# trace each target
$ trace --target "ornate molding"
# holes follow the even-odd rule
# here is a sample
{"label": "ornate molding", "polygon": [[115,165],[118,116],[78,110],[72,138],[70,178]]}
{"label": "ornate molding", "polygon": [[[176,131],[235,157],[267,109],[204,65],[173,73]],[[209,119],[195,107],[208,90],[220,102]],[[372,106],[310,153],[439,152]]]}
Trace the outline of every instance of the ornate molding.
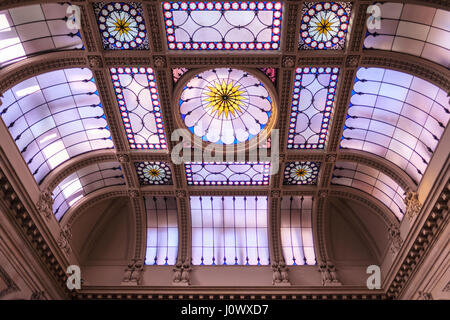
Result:
{"label": "ornate molding", "polygon": [[21,200],[1,168],[0,169],[0,201],[4,202],[6,207],[10,208],[9,214],[16,221],[17,225],[18,231],[21,232],[26,240],[40,259],[45,267],[63,289],[66,294],[69,294],[65,286],[65,268],[60,263],[38,227],[36,226],[35,222]]}
{"label": "ornate molding", "polygon": [[318,264],[318,271],[320,272],[322,279],[322,286],[340,286],[342,285],[337,276],[336,269],[335,265],[329,260],[325,261],[320,261]]}
{"label": "ornate molding", "polygon": [[403,240],[401,237],[399,227],[395,225],[391,225],[388,229],[388,238],[391,244],[390,248],[391,254],[395,255],[399,252],[403,244]]}
{"label": "ornate molding", "polygon": [[5,296],[13,292],[19,291],[19,289],[17,285],[15,283],[9,276],[4,269],[0,266],[0,278],[4,283],[6,286],[7,287],[2,290],[0,290],[0,299]]}
{"label": "ornate molding", "polygon": [[77,51],[69,51],[65,52],[61,52],[51,53],[29,58],[6,67],[0,71],[0,93],[6,91],[15,85],[27,79],[37,75],[55,70],[67,68],[74,68],[78,67],[82,68],[88,66],[87,60],[81,52]]}
{"label": "ornate molding", "polygon": [[135,286],[139,285],[144,271],[144,265],[142,260],[140,259],[132,259],[125,270],[123,279],[121,284],[124,285],[130,286]]}
{"label": "ornate molding", "polygon": [[410,219],[412,220],[415,216],[417,216],[420,211],[422,207],[422,205],[418,198],[418,193],[416,192],[408,191],[405,197],[404,202],[406,206],[406,211],[405,215]]}
{"label": "ornate molding", "polygon": [[264,67],[273,66],[275,67],[280,65],[280,58],[277,56],[262,56],[258,55],[246,56],[218,56],[220,55],[196,56],[185,55],[183,56],[169,56],[169,64],[172,66],[190,67],[201,66],[216,66],[214,67],[223,66],[239,66]]}
{"label": "ornate molding", "polygon": [[69,225],[64,225],[66,226],[62,226],[59,236],[57,240],[58,247],[68,255],[71,251],[70,241],[72,237],[72,234],[71,229]]}
{"label": "ornate molding", "polygon": [[52,197],[52,192],[49,188],[45,188],[47,189],[42,190],[38,200],[36,204],[36,207],[39,213],[44,216],[48,221],[50,218],[53,214],[53,205],[54,201]]}
{"label": "ornate molding", "polygon": [[438,234],[449,218],[449,209],[448,205],[450,200],[450,180],[445,182],[444,187],[430,212],[424,222],[398,269],[398,270],[387,290],[387,296],[390,298],[397,298],[402,292],[410,277],[421,262],[426,254],[429,250],[432,241],[436,234]]}
{"label": "ornate molding", "polygon": [[[383,51],[379,52],[379,51],[372,50],[362,57],[360,65],[366,67],[379,67],[390,68],[405,72],[429,81],[446,91],[450,91],[450,86],[449,71],[444,69],[442,66],[435,66],[429,61],[419,57],[412,57],[408,55]],[[371,53],[373,52],[377,52],[377,54]]]}

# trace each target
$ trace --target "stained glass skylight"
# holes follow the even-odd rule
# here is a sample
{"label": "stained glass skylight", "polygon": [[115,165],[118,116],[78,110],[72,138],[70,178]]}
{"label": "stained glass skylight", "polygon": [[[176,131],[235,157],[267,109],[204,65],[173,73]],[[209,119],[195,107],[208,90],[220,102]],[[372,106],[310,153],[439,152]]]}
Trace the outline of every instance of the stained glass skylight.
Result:
{"label": "stained glass skylight", "polygon": [[447,93],[433,84],[411,75],[397,71],[378,68],[360,68],[357,73],[341,143],[342,148],[363,150],[380,156],[392,162],[408,173],[418,185],[427,167],[440,138],[448,123],[450,116]]}
{"label": "stained glass skylight", "polygon": [[27,57],[54,51],[82,49],[83,47],[80,33],[78,29],[69,29],[73,25],[68,20],[69,16],[66,12],[70,4],[55,4],[40,4],[13,8],[6,10],[0,11],[0,67],[18,61]]}
{"label": "stained glass skylight", "polygon": [[281,240],[284,258],[287,265],[312,265],[316,264],[316,260],[314,247],[312,227],[312,218],[313,196],[292,196],[290,197],[283,197],[281,203]]}
{"label": "stained glass skylight", "polygon": [[220,144],[236,144],[250,139],[260,133],[267,126],[272,110],[272,101],[269,93],[262,82],[246,71],[228,68],[219,68],[202,72],[187,82],[181,94],[179,103],[181,116],[185,124],[190,131],[204,140]]}
{"label": "stained glass skylight", "polygon": [[93,3],[94,11],[96,14],[104,49],[115,50],[119,50],[123,49],[127,50],[136,49],[149,49],[148,40],[143,15],[142,4],[135,2],[129,2],[125,3],[119,2],[113,2],[109,3]]}
{"label": "stained glass skylight", "polygon": [[380,9],[381,19],[379,25],[379,29],[369,27],[364,44],[365,49],[379,49],[406,53],[422,57],[442,65],[448,68],[450,65],[450,11],[434,8],[430,6],[423,6],[419,5],[387,2],[388,3],[376,3]]}
{"label": "stained glass skylight", "polygon": [[298,68],[296,71],[293,92],[288,138],[288,149],[323,149],[327,138],[330,120],[333,109],[339,70],[338,68]]}
{"label": "stained glass skylight", "polygon": [[191,1],[180,1],[178,2],[166,2],[162,3],[168,46],[170,50],[278,50],[280,45],[282,10],[282,2],[258,1],[235,1],[231,2],[227,1],[195,2]]}
{"label": "stained glass skylight", "polygon": [[118,162],[106,162],[102,163],[94,164],[83,168],[70,175],[62,181],[59,184],[53,191],[53,197],[54,201],[53,208],[54,214],[59,222],[66,212],[66,211],[85,196],[95,191],[105,187],[120,185],[125,185],[125,182],[121,168]]}
{"label": "stained glass skylight", "polygon": [[89,69],[75,68],[55,71],[39,75],[24,81],[5,92],[0,109],[0,114],[4,122],[29,168],[38,183],[53,169],[65,161],[80,154],[93,150],[109,148],[113,148],[113,144],[92,74]]}
{"label": "stained glass skylight", "polygon": [[303,5],[299,44],[299,49],[342,50],[345,46],[346,36],[348,31],[352,5],[351,2],[306,2]]}
{"label": "stained glass skylight", "polygon": [[392,211],[399,220],[402,220],[405,210],[404,197],[405,199],[405,191],[396,182],[386,175],[378,170],[365,165],[351,162],[336,162],[331,183],[334,184],[349,186],[360,190],[366,192],[382,202]]}
{"label": "stained glass skylight", "polygon": [[267,228],[267,196],[231,196],[223,197],[219,196],[205,197],[194,196],[190,198],[192,225],[192,264],[197,265],[269,265],[268,233]]}
{"label": "stained glass skylight", "polygon": [[145,161],[143,162],[136,162],[135,165],[137,174],[141,185],[168,185],[172,184],[172,175],[169,164],[165,162],[149,162]]}
{"label": "stained glass skylight", "polygon": [[187,183],[191,185],[239,185],[243,186],[248,185],[269,185],[270,162],[263,163],[253,162],[241,163],[225,162],[223,163],[186,163],[185,168]]}
{"label": "stained glass skylight", "polygon": [[130,148],[135,149],[166,149],[167,147],[159,98],[154,71],[150,68],[111,68],[110,70],[114,87],[126,134],[129,142]]}
{"label": "stained glass skylight", "polygon": [[176,263],[178,248],[178,234],[177,207],[176,198],[170,197],[145,197],[145,204],[147,215],[147,244],[145,265],[175,265]]}
{"label": "stained glass skylight", "polygon": [[303,162],[287,162],[285,167],[283,185],[304,185],[311,184],[309,185],[317,184],[317,178],[319,173],[320,163],[316,162],[305,161]]}

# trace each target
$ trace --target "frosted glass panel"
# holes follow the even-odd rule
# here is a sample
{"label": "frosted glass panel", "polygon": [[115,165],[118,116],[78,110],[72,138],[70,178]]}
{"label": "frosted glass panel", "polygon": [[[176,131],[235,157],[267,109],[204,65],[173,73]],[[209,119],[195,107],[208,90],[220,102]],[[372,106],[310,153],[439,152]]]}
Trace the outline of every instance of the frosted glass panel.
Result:
{"label": "frosted glass panel", "polygon": [[236,197],[230,196],[224,197],[216,196],[208,197],[194,196],[190,198],[192,226],[192,264],[197,265],[269,265],[269,254],[267,228],[267,196],[242,196]]}
{"label": "frosted glass panel", "polygon": [[314,246],[312,230],[312,218],[313,196],[292,196],[290,197],[283,197],[281,201],[281,239],[284,258],[287,265],[312,265],[316,264],[316,260]]}
{"label": "frosted glass panel", "polygon": [[55,51],[82,49],[83,47],[80,33],[78,29],[70,29],[68,25],[74,25],[71,20],[74,16],[66,13],[70,4],[56,4],[42,4],[13,8],[8,10],[0,11],[0,68],[30,56],[34,56],[48,52]]}
{"label": "frosted glass panel", "polygon": [[121,185],[125,185],[125,182],[121,168],[118,162],[105,162],[85,167],[73,173],[60,182],[53,192],[52,198],[54,199],[53,210],[56,217],[59,222],[67,210],[83,197],[99,189],[110,186]]}
{"label": "frosted glass panel", "polygon": [[448,68],[450,65],[450,12],[445,10],[430,7],[411,4],[394,3],[386,2],[388,3],[378,4],[381,10],[381,19],[380,29],[369,28],[364,44],[365,49],[377,49],[401,52],[418,56],[432,61],[442,65]]}
{"label": "frosted glass panel", "polygon": [[364,150],[384,158],[392,162],[408,173],[415,182],[419,183],[426,169],[450,118],[450,112],[447,95],[445,91],[424,80],[408,74],[393,70],[377,68],[360,68],[357,72],[357,76],[354,86],[347,117],[340,146],[344,148]]}
{"label": "frosted glass panel", "polygon": [[225,162],[223,163],[186,163],[185,168],[186,178],[189,185],[269,185],[270,162],[262,163],[253,162],[247,163],[241,163]]}
{"label": "frosted glass panel", "polygon": [[91,70],[75,68],[50,72],[25,80],[3,94],[2,103],[0,107],[0,113],[3,120],[36,181],[40,183],[49,172],[65,161],[73,157],[86,152],[99,149],[114,148],[113,144]]}
{"label": "frosted glass panel", "polygon": [[401,221],[406,210],[404,202],[405,192],[396,182],[386,175],[378,170],[368,166],[351,162],[336,162],[331,182],[333,184],[342,185],[352,187],[368,193],[385,204],[395,215]]}
{"label": "frosted glass panel", "polygon": [[178,246],[178,234],[177,207],[176,198],[168,197],[145,197],[145,203],[147,215],[147,244],[145,265],[176,265]]}

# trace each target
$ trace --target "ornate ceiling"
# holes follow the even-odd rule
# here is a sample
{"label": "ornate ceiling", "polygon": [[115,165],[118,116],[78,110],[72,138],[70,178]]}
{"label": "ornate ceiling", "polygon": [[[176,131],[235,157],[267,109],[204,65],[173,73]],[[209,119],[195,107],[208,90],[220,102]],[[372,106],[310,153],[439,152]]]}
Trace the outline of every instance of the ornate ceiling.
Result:
{"label": "ornate ceiling", "polygon": [[[171,253],[158,264],[192,261],[194,265],[202,264],[194,250],[206,246],[192,238],[195,228],[202,228],[191,218],[192,210],[203,211],[193,204],[209,198],[221,208],[231,198],[266,199],[267,224],[254,226],[267,229],[266,253],[247,254],[247,262],[267,264],[296,263],[295,255],[302,257],[308,266],[333,260],[325,222],[330,199],[342,198],[362,204],[374,212],[383,224],[386,231],[401,228],[407,209],[405,198],[420,190],[434,153],[447,147],[438,141],[444,136],[449,117],[447,94],[450,90],[448,48],[449,28],[445,18],[449,5],[447,1],[416,1],[414,6],[397,1],[382,5],[382,27],[375,32],[367,26],[369,1],[340,2],[333,5],[300,1],[243,3],[244,8],[225,2],[188,4],[156,1],[128,2],[110,5],[95,1],[71,1],[79,8],[81,28],[73,30],[57,23],[67,14],[61,4],[36,5],[41,11],[32,15],[16,9],[18,1],[1,1],[0,6],[0,27],[18,33],[14,43],[0,42],[2,55],[0,72],[1,112],[5,128],[11,133],[6,143],[18,145],[12,152],[23,155],[24,163],[12,167],[30,169],[24,173],[41,193],[40,203],[51,203],[50,226],[56,219],[63,230],[70,230],[81,216],[103,201],[121,197],[129,197],[133,223],[132,259],[145,262],[148,251],[149,208],[159,208],[154,197],[168,197],[176,209],[177,254]],[[228,147],[233,145],[232,157],[212,162],[196,158],[193,151],[187,164],[175,162],[172,155],[179,141],[170,139],[176,128],[186,128],[191,145],[210,153],[212,146],[218,155],[230,153]],[[300,209],[307,217],[302,246],[302,252],[287,258],[288,248],[299,248],[284,238],[285,231],[293,228],[283,217],[288,208]],[[258,138],[270,138],[263,142],[267,158],[255,160],[251,156]],[[47,24],[34,33],[28,29],[43,17]],[[312,204],[304,207],[286,203],[301,199]],[[20,6],[35,5],[40,1],[20,1]],[[413,23],[418,32],[408,31],[408,23]],[[37,34],[51,42],[46,45]],[[422,17],[418,12],[427,5]]]}

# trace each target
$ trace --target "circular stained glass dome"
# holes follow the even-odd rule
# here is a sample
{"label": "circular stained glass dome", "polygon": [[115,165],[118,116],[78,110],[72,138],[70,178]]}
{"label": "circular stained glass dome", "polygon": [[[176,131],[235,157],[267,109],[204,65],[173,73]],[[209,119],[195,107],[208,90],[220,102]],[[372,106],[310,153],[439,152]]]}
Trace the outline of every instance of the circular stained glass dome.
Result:
{"label": "circular stained glass dome", "polygon": [[109,49],[138,49],[146,43],[146,36],[144,20],[140,12],[132,4],[118,3],[111,3],[106,5],[100,10],[98,20],[100,29],[102,33],[105,44],[111,48]]}
{"label": "circular stained glass dome", "polygon": [[268,91],[262,82],[246,71],[227,68],[218,68],[199,73],[187,82],[183,87],[179,103],[181,116],[186,126],[192,133],[206,141],[221,144],[236,144],[249,140],[260,133],[268,125],[272,110],[272,101]]}
{"label": "circular stained glass dome", "polygon": [[345,34],[347,33],[349,20],[349,13],[347,9],[342,6],[349,6],[344,4],[325,2],[327,3],[310,3],[306,8],[302,18],[300,43],[302,48],[321,49],[342,49],[345,41]]}

